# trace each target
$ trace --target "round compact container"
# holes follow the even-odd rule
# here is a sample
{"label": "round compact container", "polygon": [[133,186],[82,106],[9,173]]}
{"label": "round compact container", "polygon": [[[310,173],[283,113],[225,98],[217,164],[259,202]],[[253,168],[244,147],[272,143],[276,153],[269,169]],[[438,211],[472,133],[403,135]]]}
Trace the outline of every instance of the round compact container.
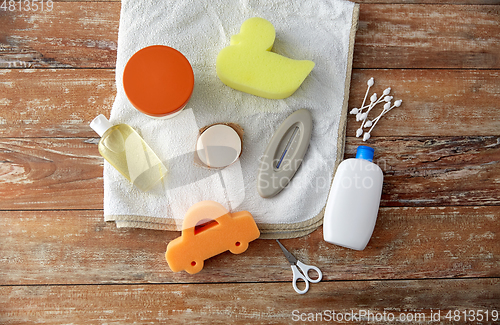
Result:
{"label": "round compact container", "polygon": [[180,113],[190,99],[194,85],[194,76],[192,68],[185,56],[178,51],[170,47],[161,45],[154,45],[142,49],[137,52],[130,58],[125,67],[123,75],[123,86],[128,99],[137,110],[151,117],[160,118],[170,118]]}
{"label": "round compact container", "polygon": [[215,124],[208,127],[199,135],[196,146],[196,151],[200,162],[208,168],[224,168],[234,163],[238,159],[241,154],[242,148],[242,140],[240,134],[231,126],[223,124]]}

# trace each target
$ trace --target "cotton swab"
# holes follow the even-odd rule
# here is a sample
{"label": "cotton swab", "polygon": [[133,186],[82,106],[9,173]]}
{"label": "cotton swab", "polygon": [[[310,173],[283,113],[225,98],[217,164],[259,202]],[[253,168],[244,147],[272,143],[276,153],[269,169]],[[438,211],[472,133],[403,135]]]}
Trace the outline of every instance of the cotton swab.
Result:
{"label": "cotton swab", "polygon": [[356,116],[356,120],[358,121],[362,121],[366,120],[367,116],[367,115],[370,111],[375,105],[377,100],[377,95],[375,92],[370,98],[370,104],[368,107],[368,111],[364,113],[363,114],[360,110]]}
{"label": "cotton swab", "polygon": [[367,86],[368,86],[363,100],[362,104],[359,109],[357,108],[353,108],[350,112],[350,114],[356,114],[361,111],[365,108],[364,106],[370,89],[374,84],[374,79],[372,76],[367,82]]}
{"label": "cotton swab", "polygon": [[373,129],[383,115],[384,115],[395,107],[400,107],[402,103],[402,100],[398,100],[393,103],[395,104],[391,106],[389,101],[384,106],[384,108],[380,115],[377,117],[372,121],[373,125],[371,125],[371,127],[367,133],[366,131],[363,137],[363,141],[367,141],[370,137],[370,134]]}
{"label": "cotton swab", "polygon": [[[383,115],[384,115],[395,107],[399,107],[403,100],[398,100],[393,103],[395,104],[391,106],[391,102],[394,97],[389,95],[391,91],[391,86],[385,89],[380,97],[375,93],[370,96],[370,103],[365,105],[369,92],[371,88],[374,84],[374,79],[372,76],[367,82],[367,88],[362,104],[359,108],[353,108],[350,112],[350,114],[356,115],[356,121],[362,121],[361,125],[356,131],[356,137],[361,137],[363,134],[363,141],[367,141],[370,137],[370,133]],[[382,111],[379,116],[372,120],[368,120],[368,115],[376,105],[383,101],[385,102],[384,107]],[[368,132],[364,132],[362,128],[370,128]],[[366,109],[366,113],[362,111]]]}
{"label": "cotton swab", "polygon": [[[357,130],[356,137],[360,137],[363,133],[362,129],[367,126],[365,126],[365,124],[367,120],[367,116],[372,109],[379,103],[383,100],[386,101],[390,101],[393,97],[387,95],[390,93],[391,89],[390,87],[384,90],[382,95],[377,100],[377,95],[375,92],[370,98],[370,104],[366,113],[358,113],[360,116],[356,118],[358,122],[358,120],[362,120],[363,121],[359,129]],[[370,122],[370,126],[371,124],[373,122]]]}
{"label": "cotton swab", "polygon": [[[390,93],[391,89],[390,87],[383,91],[383,93],[381,97],[377,99],[377,94],[375,93],[371,96],[370,101],[371,99],[371,104],[367,111],[363,117],[363,122],[361,126],[361,128],[363,128],[368,114],[375,106],[383,100],[387,102],[388,101],[393,98],[392,96],[386,96]],[[390,99],[389,100],[385,100],[388,99]]]}
{"label": "cotton swab", "polygon": [[[353,108],[350,112],[350,114],[356,114],[365,109],[370,107],[371,103],[366,105],[365,105],[359,108]],[[392,100],[393,98],[393,96],[386,96],[382,99],[386,102],[388,102]]]}
{"label": "cotton swab", "polygon": [[[374,79],[372,76],[367,82],[367,90],[364,97],[361,107],[363,107],[366,101],[366,99],[368,95],[370,89],[374,84]],[[362,108],[361,109],[362,111]]]}
{"label": "cotton swab", "polygon": [[[381,114],[371,121],[373,124],[369,130],[368,132],[365,132],[365,137],[367,133],[368,135],[368,138],[371,132],[380,119],[385,113],[391,109],[390,102],[386,103],[384,106],[383,112],[382,110]],[[366,141],[365,139],[364,141]]]}
{"label": "cotton swab", "polygon": [[[366,119],[368,114],[375,105],[377,100],[377,95],[375,92],[370,98],[370,104],[369,104],[367,112],[363,113],[358,113],[356,117],[357,121],[363,121],[363,123]],[[363,127],[362,125],[361,128]]]}
{"label": "cotton swab", "polygon": [[[397,100],[391,108],[390,102],[389,102],[384,105],[384,108],[380,115],[378,116],[374,119],[371,121],[373,122],[377,121],[384,115],[395,107],[400,107],[402,103],[402,100]],[[366,126],[364,127],[370,127],[368,126],[364,125]]]}

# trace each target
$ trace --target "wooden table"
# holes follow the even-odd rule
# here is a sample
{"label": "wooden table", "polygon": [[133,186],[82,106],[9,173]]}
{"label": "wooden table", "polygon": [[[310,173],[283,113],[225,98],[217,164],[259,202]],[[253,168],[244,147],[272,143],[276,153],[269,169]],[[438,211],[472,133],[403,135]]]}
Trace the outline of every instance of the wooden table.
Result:
{"label": "wooden table", "polygon": [[[325,275],[322,283],[312,285],[307,295],[297,295],[291,287],[291,270],[275,241],[256,240],[242,256],[225,253],[206,262],[204,270],[195,276],[171,272],[163,259],[166,244],[180,233],[135,229],[117,229],[114,224],[103,222],[103,160],[97,152],[97,137],[87,124],[99,113],[109,114],[115,94],[114,74],[120,2],[53,2],[53,11],[0,11],[0,324],[45,322],[86,324],[107,323],[284,323],[337,320],[341,323],[395,323],[401,317],[422,323],[461,324],[465,323],[498,324],[491,316],[500,310],[500,6],[498,0],[420,0],[362,0],[355,47],[349,108],[358,106],[370,77],[376,78],[375,92],[391,86],[394,94],[405,102],[382,119],[368,143],[374,144],[385,174],[382,202],[374,234],[366,249],[359,252],[324,243],[321,228],[308,236],[281,242],[302,260],[319,266]],[[351,115],[348,122],[345,158],[352,157],[361,140],[354,137],[358,124]]]}

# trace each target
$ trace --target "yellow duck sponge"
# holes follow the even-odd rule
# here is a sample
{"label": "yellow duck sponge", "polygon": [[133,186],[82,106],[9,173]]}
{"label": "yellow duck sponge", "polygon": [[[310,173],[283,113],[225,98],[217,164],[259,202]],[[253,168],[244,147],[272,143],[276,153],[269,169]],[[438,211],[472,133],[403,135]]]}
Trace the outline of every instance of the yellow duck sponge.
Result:
{"label": "yellow duck sponge", "polygon": [[314,67],[314,62],[307,60],[295,60],[270,52],[275,40],[275,29],[270,22],[262,18],[255,17],[247,20],[243,23],[238,34],[231,37],[230,45],[219,52],[216,61],[216,71],[219,78],[222,82],[232,88],[261,97],[272,99],[282,99],[290,96],[297,90]]}

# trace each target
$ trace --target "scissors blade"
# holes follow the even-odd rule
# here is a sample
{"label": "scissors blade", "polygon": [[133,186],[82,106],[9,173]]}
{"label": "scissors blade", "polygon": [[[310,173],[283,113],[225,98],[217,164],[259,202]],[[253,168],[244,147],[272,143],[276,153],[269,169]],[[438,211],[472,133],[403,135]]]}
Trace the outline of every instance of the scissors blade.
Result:
{"label": "scissors blade", "polygon": [[276,239],[276,240],[283,252],[285,256],[291,265],[295,265],[296,264],[298,260],[296,259],[294,255],[293,255],[281,244],[279,240]]}

